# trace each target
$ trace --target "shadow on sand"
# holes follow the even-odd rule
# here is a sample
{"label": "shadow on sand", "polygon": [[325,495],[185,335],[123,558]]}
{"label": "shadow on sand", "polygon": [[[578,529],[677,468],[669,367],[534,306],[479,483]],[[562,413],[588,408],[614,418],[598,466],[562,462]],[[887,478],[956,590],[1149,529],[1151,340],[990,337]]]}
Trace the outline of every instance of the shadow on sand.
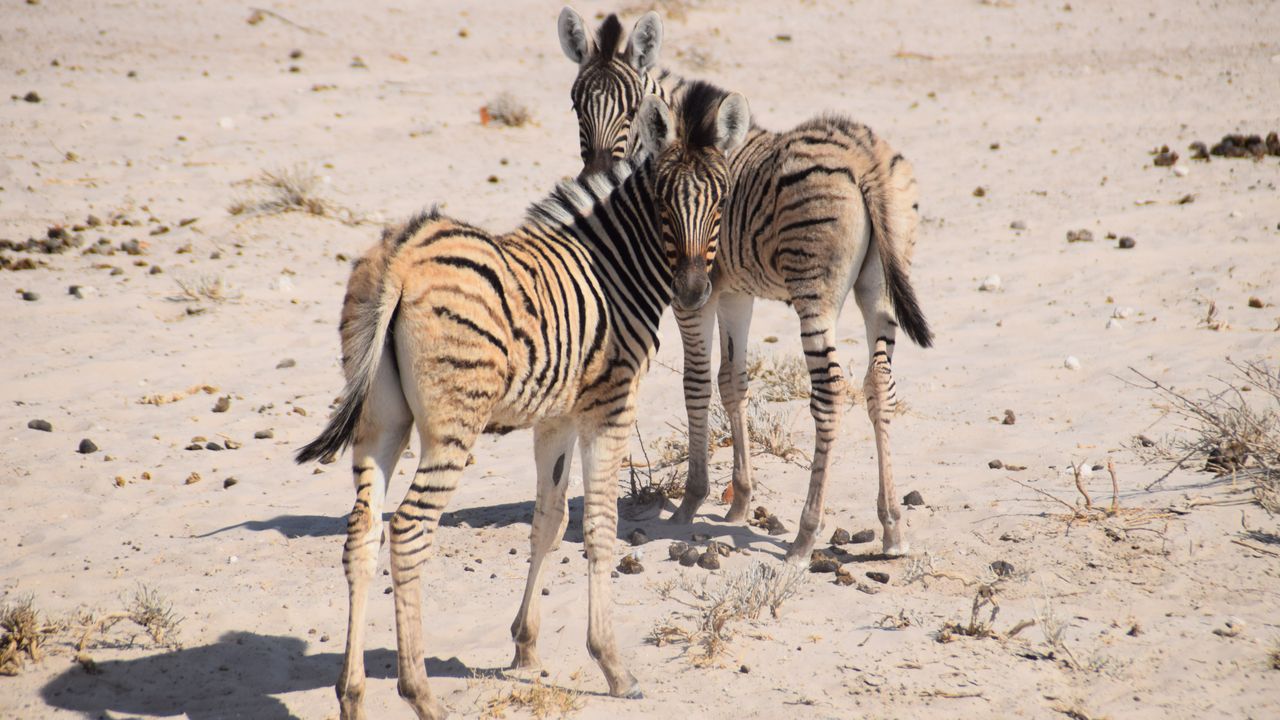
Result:
{"label": "shadow on sand", "polygon": [[[260,635],[247,632],[228,632],[215,643],[132,659],[99,662],[97,674],[89,674],[77,665],[59,675],[41,689],[42,699],[50,706],[81,713],[90,718],[130,716],[185,716],[193,720],[240,718],[259,720],[281,720],[295,717],[277,695],[332,686],[341,671],[342,652],[305,655],[306,642],[298,637]],[[391,649],[374,649],[364,653],[369,678],[395,678],[395,652]],[[445,660],[427,658],[426,667],[429,676],[464,678],[471,677],[473,671],[456,658]]]}

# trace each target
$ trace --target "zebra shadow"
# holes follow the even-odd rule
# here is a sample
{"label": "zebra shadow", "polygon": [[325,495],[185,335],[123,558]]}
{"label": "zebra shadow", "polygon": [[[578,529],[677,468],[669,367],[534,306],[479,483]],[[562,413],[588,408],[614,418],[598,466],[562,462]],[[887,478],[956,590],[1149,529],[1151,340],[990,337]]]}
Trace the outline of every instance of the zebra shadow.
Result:
{"label": "zebra shadow", "polygon": [[[277,696],[283,694],[329,687],[337,680],[342,664],[342,652],[306,655],[307,642],[299,638],[237,631],[225,633],[216,643],[126,660],[99,661],[93,675],[76,665],[55,677],[41,689],[41,697],[49,706],[83,714],[86,718],[184,715],[192,720],[239,718],[258,720],[282,720],[296,717]],[[368,677],[382,679],[395,678],[395,650],[375,648],[364,653]],[[474,673],[456,657],[446,660],[426,658],[428,675],[469,679]]]}

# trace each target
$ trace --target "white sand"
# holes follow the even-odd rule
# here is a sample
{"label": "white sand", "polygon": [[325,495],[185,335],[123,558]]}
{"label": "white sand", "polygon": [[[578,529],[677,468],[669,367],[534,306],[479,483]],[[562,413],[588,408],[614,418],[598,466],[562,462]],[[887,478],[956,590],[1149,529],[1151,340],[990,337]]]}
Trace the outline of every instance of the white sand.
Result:
{"label": "white sand", "polygon": [[[1224,358],[1280,360],[1279,160],[1184,160],[1189,176],[1152,166],[1148,149],[1280,129],[1280,14],[1270,2],[1178,3],[953,3],[815,0],[785,13],[776,3],[701,2],[666,23],[666,62],[747,94],[758,122],[779,129],[828,108],[869,123],[916,163],[924,221],[913,278],[939,343],[931,352],[901,344],[895,370],[908,410],[892,426],[899,493],[919,489],[929,506],[906,512],[913,547],[939,570],[973,578],[999,558],[1030,574],[1002,585],[996,629],[1003,634],[1050,602],[1080,669],[1024,655],[1050,651],[1039,626],[1010,639],[933,639],[943,622],[968,620],[973,589],[948,578],[903,585],[909,561],[851,563],[853,572],[888,571],[892,582],[871,596],[815,575],[777,620],[742,626],[719,667],[692,669],[678,647],[645,644],[650,628],[680,606],[659,599],[651,584],[680,576],[664,541],[702,531],[753,551],[726,559],[724,573],[781,556],[777,538],[715,522],[724,509],[711,501],[694,529],[646,522],[645,574],[616,580],[618,638],[647,700],[614,701],[585,649],[585,571],[577,522],[553,562],[540,651],[554,684],[586,690],[581,718],[1058,717],[1055,707],[1123,718],[1274,717],[1280,710],[1280,675],[1265,662],[1280,637],[1280,559],[1234,545],[1242,521],[1275,532],[1276,522],[1253,504],[1200,506],[1188,515],[1154,519],[1116,543],[1096,524],[1041,516],[1063,510],[1008,477],[1074,500],[1066,462],[1117,462],[1124,508],[1162,508],[1188,497],[1240,500],[1244,488],[1186,470],[1143,492],[1167,467],[1143,465],[1122,443],[1176,430],[1151,393],[1125,385],[1130,365],[1179,388],[1200,388],[1228,371]],[[89,229],[85,240],[147,241],[146,256],[54,255],[38,270],[0,273],[4,302],[0,463],[0,592],[6,603],[30,595],[48,616],[118,608],[139,582],[162,592],[184,618],[181,651],[153,647],[122,625],[90,652],[104,673],[87,676],[63,644],[0,685],[0,717],[332,718],[347,604],[339,557],[351,486],[342,460],[314,476],[289,454],[318,431],[340,386],[336,321],[348,264],[379,230],[295,214],[249,220],[226,212],[257,173],[304,163],[329,179],[324,196],[366,218],[395,219],[438,200],[451,215],[503,230],[578,161],[567,93],[574,71],[555,42],[555,2],[496,10],[459,3],[278,2],[268,6],[312,33],[233,3],[45,2],[0,9],[0,238],[41,237],[49,226],[123,213],[140,225]],[[426,637],[433,688],[462,717],[520,682],[492,677],[512,656],[508,629],[523,583],[533,483],[529,434],[483,440],[428,568]],[[861,407],[848,412],[825,529],[874,527],[875,451]],[[368,710],[377,718],[411,717],[395,690],[392,604],[380,580],[370,614]],[[668,318],[659,362],[643,386],[641,430],[651,442],[682,422],[678,338]],[[794,529],[808,476],[802,467],[758,457],[759,499]],[[785,306],[760,303],[752,335],[767,353],[799,353],[795,319]],[[477,109],[504,90],[529,104],[537,123],[517,130],[480,126]],[[235,296],[224,302],[175,303],[178,279],[222,278]],[[840,348],[857,378],[866,368],[861,326],[850,312]],[[140,405],[139,398],[203,384],[220,389],[164,405]],[[813,443],[806,402],[789,402],[800,447]],[[221,453],[184,450],[195,435],[244,443]],[[1212,299],[1229,327],[1217,332],[1197,326]],[[731,453],[718,451],[714,495],[724,487]],[[1116,306],[1135,308],[1121,329],[1105,329]],[[1029,466],[1019,474],[987,469],[992,457]],[[1230,616],[1245,624],[1236,638],[1212,634]],[[1110,496],[1104,472],[1089,481],[1095,499]],[[1068,245],[1065,232],[1083,227],[1096,241]],[[1135,237],[1136,249],[1119,251],[1106,232]],[[978,292],[988,274],[1001,275],[1002,291]],[[880,628],[885,615],[910,619],[901,631]],[[65,292],[72,283],[97,289],[81,301]],[[33,417],[52,422],[52,434],[26,428]],[[211,413],[216,397],[230,394],[230,411]],[[581,2],[585,18],[612,7]],[[84,436],[102,451],[76,454]],[[42,103],[7,99],[36,90]],[[1018,424],[997,423],[1007,407]]]}

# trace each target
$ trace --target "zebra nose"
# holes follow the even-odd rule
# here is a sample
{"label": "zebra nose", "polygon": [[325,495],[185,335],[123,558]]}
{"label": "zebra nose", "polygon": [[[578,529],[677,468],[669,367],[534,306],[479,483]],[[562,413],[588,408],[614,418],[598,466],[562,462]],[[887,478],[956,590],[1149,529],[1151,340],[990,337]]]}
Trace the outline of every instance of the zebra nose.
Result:
{"label": "zebra nose", "polygon": [[580,180],[590,175],[608,170],[612,166],[613,159],[609,151],[605,150],[599,150],[591,153],[585,160],[583,169],[578,176]]}
{"label": "zebra nose", "polygon": [[673,276],[673,301],[681,310],[696,310],[702,307],[707,301],[711,293],[711,284],[705,259],[683,259],[678,263]]}

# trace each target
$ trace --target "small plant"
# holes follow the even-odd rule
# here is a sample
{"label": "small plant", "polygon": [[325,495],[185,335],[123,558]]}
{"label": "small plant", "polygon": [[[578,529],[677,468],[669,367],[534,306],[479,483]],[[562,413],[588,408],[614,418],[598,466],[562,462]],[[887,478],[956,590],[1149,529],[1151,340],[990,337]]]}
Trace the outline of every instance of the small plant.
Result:
{"label": "small plant", "polygon": [[532,112],[528,106],[518,100],[508,92],[502,92],[481,109],[481,123],[486,124],[492,123],[510,127],[520,127],[530,123],[533,118]]}
{"label": "small plant", "polygon": [[0,675],[17,675],[27,659],[38,662],[41,657],[41,647],[45,631],[44,625],[41,621],[39,611],[35,609],[33,598],[29,596],[14,603],[6,603],[0,610]]}
{"label": "small plant", "polygon": [[790,462],[797,456],[804,457],[806,456],[794,443],[786,412],[782,410],[776,411],[771,410],[754,398],[748,403],[748,433],[753,447],[760,451]]}
{"label": "small plant", "polygon": [[232,290],[221,276],[203,276],[195,280],[175,279],[179,289],[179,293],[169,298],[177,302],[192,302],[209,301],[217,303],[240,298],[240,293]]}
{"label": "small plant", "polygon": [[782,402],[810,398],[811,386],[808,368],[803,359],[794,355],[779,356],[774,354],[752,351],[748,359],[748,375],[754,387],[759,389],[754,394],[769,402]]}
{"label": "small plant", "polygon": [[301,212],[320,217],[339,217],[345,222],[354,222],[351,212],[320,196],[321,177],[305,165],[297,165],[293,167],[264,172],[248,183],[253,190],[249,196],[235,200],[228,208],[229,214],[237,216],[271,215],[292,212]]}
{"label": "small plant", "polygon": [[[479,717],[487,720],[507,717],[507,710],[522,710],[539,719],[551,717],[564,718],[582,709],[585,704],[582,691],[543,684],[540,678],[536,678],[532,684],[521,686],[514,686],[486,701]],[[576,672],[570,678],[576,680],[580,674]]]}

